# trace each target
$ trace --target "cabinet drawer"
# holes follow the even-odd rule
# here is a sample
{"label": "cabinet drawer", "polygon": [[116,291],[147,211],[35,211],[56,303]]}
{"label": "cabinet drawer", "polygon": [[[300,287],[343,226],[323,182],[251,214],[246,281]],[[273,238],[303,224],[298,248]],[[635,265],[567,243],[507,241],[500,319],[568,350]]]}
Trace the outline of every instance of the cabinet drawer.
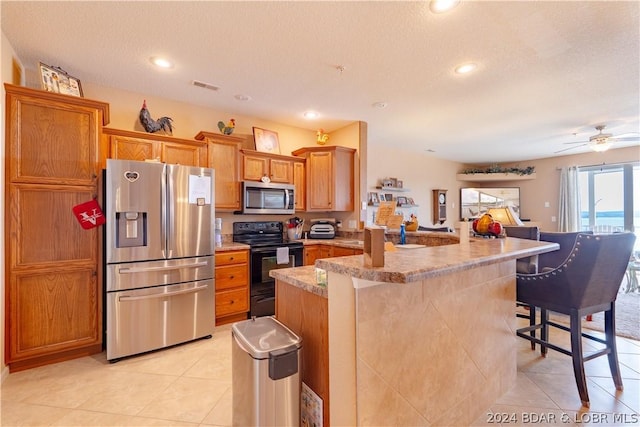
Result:
{"label": "cabinet drawer", "polygon": [[248,263],[248,251],[231,251],[227,252],[215,253],[215,263],[216,267],[218,266],[231,264],[244,263]]}
{"label": "cabinet drawer", "polygon": [[230,265],[215,268],[215,289],[219,290],[231,288],[236,288],[242,286],[246,286],[248,283],[248,273],[247,264],[242,264],[238,265]]}
{"label": "cabinet drawer", "polygon": [[215,299],[215,312],[216,318],[232,314],[247,312],[249,309],[248,289],[240,289],[238,290],[231,290],[219,292],[216,292]]}

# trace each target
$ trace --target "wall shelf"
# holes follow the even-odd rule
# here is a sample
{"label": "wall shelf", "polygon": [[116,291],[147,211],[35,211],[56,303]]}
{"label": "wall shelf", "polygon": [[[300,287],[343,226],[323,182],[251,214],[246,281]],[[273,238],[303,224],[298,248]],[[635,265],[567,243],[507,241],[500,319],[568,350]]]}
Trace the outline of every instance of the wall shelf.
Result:
{"label": "wall shelf", "polygon": [[474,174],[457,174],[456,177],[458,181],[488,182],[491,181],[511,181],[528,180],[532,180],[536,178],[536,174],[534,173],[527,175],[521,175],[514,173],[476,173]]}
{"label": "wall shelf", "polygon": [[382,190],[394,192],[406,192],[410,191],[410,189],[404,188],[392,187],[376,186],[375,188],[379,190]]}

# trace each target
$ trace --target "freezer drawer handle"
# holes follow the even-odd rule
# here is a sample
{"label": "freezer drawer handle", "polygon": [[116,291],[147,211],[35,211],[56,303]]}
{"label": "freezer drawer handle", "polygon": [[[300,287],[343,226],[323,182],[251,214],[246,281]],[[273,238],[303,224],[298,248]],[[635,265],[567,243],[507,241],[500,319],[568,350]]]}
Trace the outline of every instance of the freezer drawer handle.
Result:
{"label": "freezer drawer handle", "polygon": [[150,295],[140,296],[123,296],[119,297],[118,301],[132,301],[148,299],[155,298],[159,298],[170,297],[178,295],[198,292],[207,289],[208,285],[198,287],[179,291],[164,293],[159,293]]}
{"label": "freezer drawer handle", "polygon": [[185,265],[167,266],[156,267],[128,268],[120,268],[118,273],[139,273],[159,271],[163,271],[176,270],[186,268],[193,268],[204,267],[209,264],[205,261],[204,262],[200,262],[192,264]]}

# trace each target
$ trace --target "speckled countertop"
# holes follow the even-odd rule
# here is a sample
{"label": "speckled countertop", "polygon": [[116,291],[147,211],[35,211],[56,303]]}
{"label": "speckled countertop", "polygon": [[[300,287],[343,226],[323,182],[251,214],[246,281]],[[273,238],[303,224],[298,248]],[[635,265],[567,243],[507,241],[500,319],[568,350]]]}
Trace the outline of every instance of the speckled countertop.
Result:
{"label": "speckled countertop", "polygon": [[[399,249],[385,252],[385,266],[373,268],[364,266],[364,255],[359,255],[316,260],[316,267],[354,277],[372,281],[399,283],[407,283],[454,272],[556,250],[560,247],[554,243],[512,238],[501,239],[481,239],[468,243],[456,244],[415,249]],[[314,266],[274,270],[270,271],[271,276],[320,295],[326,296],[326,288],[316,285]]]}
{"label": "speckled countertop", "polygon": [[246,244],[239,243],[233,242],[224,242],[223,241],[222,246],[216,246],[215,248],[215,253],[222,252],[240,250],[249,250],[250,246]]}

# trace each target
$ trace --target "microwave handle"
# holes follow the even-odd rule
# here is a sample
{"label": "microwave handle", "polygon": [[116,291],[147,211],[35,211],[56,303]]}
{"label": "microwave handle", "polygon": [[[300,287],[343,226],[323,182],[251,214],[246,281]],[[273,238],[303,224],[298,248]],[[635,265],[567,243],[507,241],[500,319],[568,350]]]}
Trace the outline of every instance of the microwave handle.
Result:
{"label": "microwave handle", "polygon": [[289,206],[290,196],[289,190],[287,189],[285,189],[285,208],[286,210]]}

